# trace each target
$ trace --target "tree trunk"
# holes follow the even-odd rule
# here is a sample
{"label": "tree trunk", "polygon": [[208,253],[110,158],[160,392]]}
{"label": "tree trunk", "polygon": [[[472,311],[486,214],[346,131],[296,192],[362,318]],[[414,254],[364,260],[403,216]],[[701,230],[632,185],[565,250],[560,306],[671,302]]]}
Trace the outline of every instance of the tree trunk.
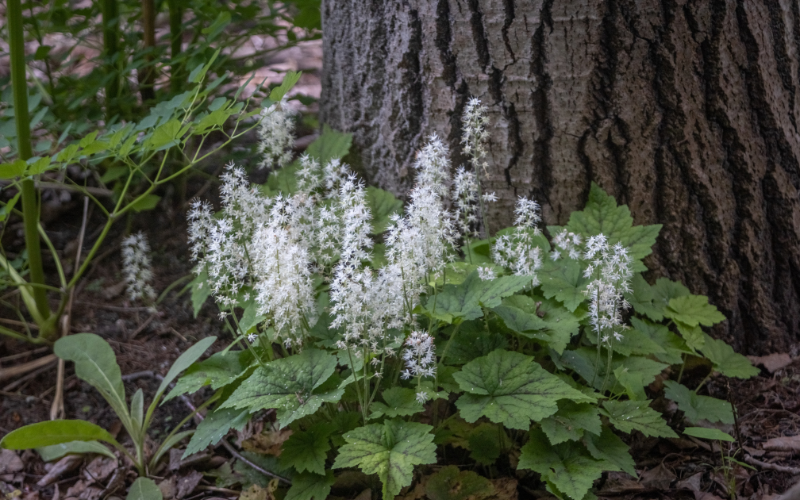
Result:
{"label": "tree trunk", "polygon": [[510,222],[515,196],[530,195],[542,204],[545,224],[565,224],[571,212],[584,206],[592,180],[629,207],[637,224],[665,224],[648,264],[652,277],[664,276],[683,281],[694,293],[707,294],[729,319],[713,332],[749,354],[788,350],[800,334],[800,137],[797,126],[800,110],[800,8],[795,0],[663,0],[323,0],[324,66],[321,118],[333,127],[353,133],[357,165],[371,181],[402,194],[413,181],[410,166],[416,149],[434,131],[449,144],[456,165],[464,161],[459,145],[462,111],[468,97],[479,97],[490,109],[491,138],[486,191],[495,191],[500,199],[490,213],[494,231]]}

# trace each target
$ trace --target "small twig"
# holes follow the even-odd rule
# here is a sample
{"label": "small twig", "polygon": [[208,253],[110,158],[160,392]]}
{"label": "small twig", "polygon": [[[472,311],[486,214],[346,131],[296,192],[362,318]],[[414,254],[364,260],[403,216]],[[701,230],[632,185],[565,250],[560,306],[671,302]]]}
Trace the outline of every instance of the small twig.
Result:
{"label": "small twig", "polygon": [[17,359],[31,355],[39,354],[48,350],[50,347],[42,347],[36,349],[0,358],[0,363],[3,363]]}
{"label": "small twig", "polygon": [[152,314],[133,332],[129,335],[128,340],[129,341],[133,340],[136,336],[144,330],[158,315],[158,312]]}
{"label": "small twig", "polygon": [[56,360],[56,356],[52,354],[23,364],[6,368],[0,368],[0,381],[4,380],[28,373],[29,372],[50,364]]}
{"label": "small twig", "polygon": [[123,312],[128,312],[147,311],[151,309],[150,307],[142,306],[135,306],[127,307],[107,305],[103,304],[98,304],[89,302],[85,302],[77,301],[76,304],[114,311]]}
{"label": "small twig", "polygon": [[210,491],[219,493],[223,493],[235,495],[240,495],[241,492],[225,488],[218,487],[212,486],[200,485],[196,487],[196,490],[203,491]]}
{"label": "small twig", "polygon": [[20,386],[24,383],[49,370],[53,367],[49,366],[55,361],[55,356],[52,354],[52,358],[48,364],[42,367],[37,370],[22,377],[9,384],[2,389],[5,391],[11,391]]}
{"label": "small twig", "polygon": [[33,395],[28,395],[11,392],[2,390],[0,390],[0,396],[16,398],[23,399],[31,398],[40,399]]}
{"label": "small twig", "polygon": [[292,484],[291,481],[266,470],[246,458],[236,451],[232,445],[231,445],[223,438],[220,442],[232,456],[244,463],[255,470],[267,476],[277,479],[285,484],[290,485]]}
{"label": "small twig", "polygon": [[125,375],[122,376],[122,380],[128,382],[136,380],[140,378],[157,378],[156,374],[152,371],[139,371],[141,372],[136,372]]}
{"label": "small twig", "polygon": [[39,329],[38,325],[32,323],[28,323],[20,321],[9,319],[4,318],[0,318],[0,322],[1,322],[9,324],[16,326],[24,326],[31,329],[35,330]]}
{"label": "small twig", "polygon": [[[50,415],[51,420],[62,419],[65,414],[63,391],[64,383],[65,363],[65,359],[59,359],[58,366],[54,398],[51,406]],[[82,223],[78,239],[78,243],[74,265],[73,276],[78,273],[80,266],[81,256],[88,218],[88,206],[89,198],[84,196],[84,202]],[[64,316],[62,318],[62,337],[68,336],[71,328],[71,317],[75,294],[75,286],[70,291]]]}
{"label": "small twig", "polygon": [[789,473],[793,475],[800,475],[800,468],[798,468],[773,464],[761,461],[754,458],[749,455],[745,455],[743,460],[747,463],[751,465],[758,466],[764,469],[774,470],[780,472],[784,472]]}

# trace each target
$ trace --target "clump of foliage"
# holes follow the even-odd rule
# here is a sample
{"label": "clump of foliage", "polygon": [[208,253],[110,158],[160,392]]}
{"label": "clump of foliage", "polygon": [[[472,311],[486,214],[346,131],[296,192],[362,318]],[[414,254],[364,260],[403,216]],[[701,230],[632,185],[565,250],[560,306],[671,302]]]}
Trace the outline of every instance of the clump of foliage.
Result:
{"label": "clump of foliage", "polygon": [[[197,201],[190,215],[192,255],[197,263],[193,294],[196,308],[212,294],[242,350],[227,350],[191,367],[167,398],[209,386],[218,398],[208,426],[200,425],[186,451],[188,455],[218,441],[225,429],[240,428],[258,411],[274,409],[278,425],[294,430],[281,455],[280,466],[293,481],[287,499],[326,498],[338,470],[354,468],[379,476],[386,499],[412,483],[414,466],[437,463],[437,445],[468,447],[477,463],[492,464],[504,453],[518,458],[516,468],[538,473],[554,496],[576,500],[592,497],[591,486],[605,470],[637,474],[626,444],[616,432],[675,438],[677,434],[651,405],[651,383],[665,377],[665,396],[677,403],[689,422],[733,423],[733,415],[728,402],[697,393],[712,374],[747,378],[757,373],[748,360],[702,330],[725,319],[706,297],[692,294],[683,285],[663,278],[650,285],[641,275],[661,226],[635,226],[629,211],[593,183],[585,210],[573,213],[566,227],[548,226],[550,240],[541,233],[538,204],[522,197],[517,203],[515,226],[480,240],[483,206],[495,197],[480,190],[486,136],[482,105],[476,99],[468,105],[464,135],[472,170],[459,169],[453,183],[447,147],[434,135],[416,157],[417,182],[404,208],[390,193],[365,186],[339,160],[348,150],[347,136],[326,132],[302,159],[276,172],[264,186],[250,185],[243,171],[231,166],[223,176],[222,209],[214,214],[209,205]],[[693,389],[681,384],[682,369],[690,358],[708,364],[708,377]],[[267,127],[263,140],[276,144]],[[689,433],[709,434],[693,426]]]}

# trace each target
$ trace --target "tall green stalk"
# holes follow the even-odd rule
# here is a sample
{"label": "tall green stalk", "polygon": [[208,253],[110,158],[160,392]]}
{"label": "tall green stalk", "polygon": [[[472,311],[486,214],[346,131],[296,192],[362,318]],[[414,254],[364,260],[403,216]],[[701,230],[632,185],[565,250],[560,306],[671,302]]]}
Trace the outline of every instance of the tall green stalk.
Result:
{"label": "tall green stalk", "polygon": [[117,104],[120,92],[119,77],[119,72],[117,68],[119,32],[118,25],[118,11],[117,0],[103,0],[102,5],[103,38],[104,50],[104,55],[107,62],[106,70],[108,79],[105,88],[106,110],[107,121],[119,113]]}
{"label": "tall green stalk", "polygon": [[[19,159],[27,160],[33,156],[30,135],[30,122],[28,107],[22,12],[20,0],[7,0],[7,24],[9,35],[12,85]],[[32,179],[26,178],[21,181],[21,192],[23,212],[24,231],[30,274],[30,282],[34,285],[45,285],[45,280],[40,241],[38,231],[39,211],[38,194]],[[40,325],[40,334],[47,339],[55,333],[54,323],[49,320],[51,316],[46,289],[41,286],[31,286],[37,312],[47,324]]]}

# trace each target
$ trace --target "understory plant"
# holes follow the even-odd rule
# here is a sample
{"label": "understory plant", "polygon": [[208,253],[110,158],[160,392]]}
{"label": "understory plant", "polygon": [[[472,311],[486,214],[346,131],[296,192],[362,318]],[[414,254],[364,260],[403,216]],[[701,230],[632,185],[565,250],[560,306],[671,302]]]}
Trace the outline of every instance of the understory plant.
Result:
{"label": "understory plant", "polygon": [[[197,263],[192,297],[196,308],[212,295],[235,338],[229,348],[190,368],[167,398],[209,387],[218,399],[186,448],[186,456],[217,442],[228,429],[241,429],[257,412],[274,412],[276,426],[293,430],[275,466],[292,481],[286,500],[325,499],[341,470],[354,468],[379,477],[384,498],[392,498],[413,482],[415,467],[438,463],[447,447],[466,449],[476,463],[491,467],[501,462],[522,474],[536,472],[554,496],[576,500],[593,498],[592,484],[605,471],[637,472],[622,435],[638,432],[655,438],[679,436],[650,403],[661,391],[654,382],[663,380],[664,396],[674,402],[690,424],[733,424],[730,403],[699,393],[713,375],[747,378],[758,372],[748,360],[702,330],[726,319],[706,298],[665,277],[648,284],[641,274],[661,226],[635,226],[629,211],[593,183],[585,210],[573,213],[565,226],[540,227],[539,205],[523,197],[516,202],[515,225],[488,236],[483,206],[496,198],[480,189],[486,153],[485,109],[473,99],[465,111],[464,143],[471,167],[457,169],[454,179],[446,146],[434,135],[415,157],[416,183],[404,206],[388,192],[365,186],[340,160],[349,145],[347,137],[328,130],[301,159],[274,172],[265,185],[250,184],[244,171],[231,165],[222,177],[221,210],[197,200],[189,216],[192,257]],[[289,145],[284,129],[262,125],[265,158],[279,168],[280,148]],[[681,383],[686,363],[705,365],[707,376],[692,388]],[[444,469],[438,473],[460,478],[458,470]],[[704,437],[701,425],[687,433]],[[445,479],[428,480],[428,489]]]}
{"label": "understory plant", "polygon": [[[213,91],[227,79],[223,74],[206,84],[206,76],[213,59],[193,69],[187,78],[191,88],[153,107],[147,117],[138,122],[120,123],[89,133],[78,141],[65,145],[53,156],[22,156],[11,162],[0,164],[0,179],[7,181],[5,188],[18,191],[3,207],[2,218],[23,215],[29,270],[28,277],[15,266],[4,250],[0,247],[0,268],[4,273],[3,285],[18,288],[22,304],[1,300],[3,306],[15,311],[25,328],[23,333],[0,325],[0,333],[28,342],[50,344],[58,338],[58,327],[73,290],[103,246],[113,225],[134,213],[155,209],[159,202],[161,190],[169,183],[212,158],[234,141],[258,126],[261,119],[270,119],[262,109],[248,110],[249,100],[238,102],[239,92],[231,99],[220,97],[211,99]],[[107,219],[71,276],[39,220],[40,199],[34,185],[43,175],[64,173],[69,167],[81,169],[88,177],[94,175],[106,197],[66,175],[62,177],[67,188],[89,199]],[[299,78],[300,73],[288,73],[282,84],[274,88],[265,102],[269,110],[271,102],[279,103]],[[46,281],[42,272],[43,252],[40,240],[51,257],[56,270],[56,280]],[[14,88],[25,94],[24,78]],[[36,335],[27,326],[29,320],[36,324]],[[29,134],[19,143],[30,146]],[[53,308],[50,298],[56,299]]]}
{"label": "understory plant", "polygon": [[201,407],[191,413],[179,423],[174,428],[149,456],[146,451],[146,441],[154,413],[166,391],[178,375],[198,359],[217,338],[213,337],[205,338],[188,349],[177,359],[161,382],[150,405],[145,410],[144,393],[140,387],[127,403],[122,376],[114,352],[107,342],[95,334],[81,333],[59,339],[54,346],[55,354],[63,360],[74,362],[76,376],[97,389],[115,413],[133,443],[133,454],[107,431],[96,424],[81,420],[53,420],[31,424],[12,431],[0,440],[0,448],[20,450],[36,448],[46,462],[71,453],[90,453],[106,455],[117,459],[102,442],[113,446],[135,466],[140,476],[144,477],[155,468],[161,458],[173,447],[187,437],[193,434],[194,430],[179,431],[196,413],[215,400],[210,399]]}

